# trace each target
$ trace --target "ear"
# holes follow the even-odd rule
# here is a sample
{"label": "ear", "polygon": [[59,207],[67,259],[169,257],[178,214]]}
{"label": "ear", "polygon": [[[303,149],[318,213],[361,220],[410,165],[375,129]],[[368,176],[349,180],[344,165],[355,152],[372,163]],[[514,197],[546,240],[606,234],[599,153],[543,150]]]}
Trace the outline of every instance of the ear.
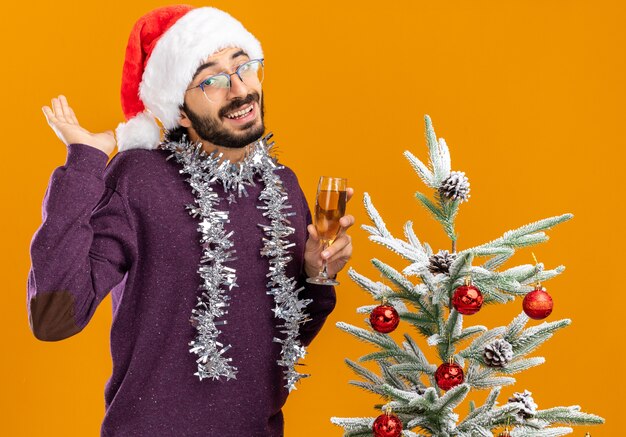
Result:
{"label": "ear", "polygon": [[179,125],[184,126],[182,127],[190,128],[191,126],[191,122],[184,110],[184,109],[181,108],[180,111],[180,118]]}

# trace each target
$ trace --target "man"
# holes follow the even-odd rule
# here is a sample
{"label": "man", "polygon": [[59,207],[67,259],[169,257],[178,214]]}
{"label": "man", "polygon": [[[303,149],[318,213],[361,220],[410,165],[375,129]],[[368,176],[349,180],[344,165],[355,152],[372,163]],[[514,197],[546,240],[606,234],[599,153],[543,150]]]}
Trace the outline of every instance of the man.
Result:
{"label": "man", "polygon": [[[218,9],[175,5],[154,10],[137,21],[129,38],[122,78],[122,104],[127,120],[112,131],[94,134],[81,127],[65,96],[52,99],[52,107],[42,107],[48,123],[68,149],[66,164],[54,170],[43,201],[44,220],[31,241],[31,268],[28,279],[28,312],[32,331],[39,340],[56,341],[75,335],[87,326],[101,300],[111,291],[113,311],[111,331],[112,374],[105,387],[106,412],[101,428],[101,436],[283,436],[282,406],[301,375],[296,369],[297,362],[320,329],[337,302],[334,287],[306,283],[306,277],[317,275],[323,258],[308,204],[292,169],[274,162],[263,123],[263,59],[260,44],[236,19]],[[355,221],[351,215],[342,216],[340,234],[325,254],[330,277],[338,274],[353,253],[347,230]],[[154,117],[160,118],[166,133],[164,142]],[[107,165],[108,156],[117,144],[119,151]]]}

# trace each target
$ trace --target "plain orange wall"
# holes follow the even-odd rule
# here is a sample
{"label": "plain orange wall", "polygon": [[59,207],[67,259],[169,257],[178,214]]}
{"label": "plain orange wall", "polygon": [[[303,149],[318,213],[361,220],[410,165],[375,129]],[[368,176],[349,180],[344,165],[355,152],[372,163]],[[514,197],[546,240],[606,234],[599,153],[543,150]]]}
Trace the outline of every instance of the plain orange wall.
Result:
{"label": "plain orange wall", "polygon": [[[624,403],[623,292],[623,194],[626,13],[622,2],[594,1],[451,1],[323,2],[217,1],[210,4],[235,15],[262,42],[266,60],[266,125],[274,134],[281,160],[295,169],[312,206],[319,174],[345,175],[356,193],[348,208],[360,224],[369,223],[362,204],[363,192],[368,191],[391,231],[400,237],[405,220],[413,220],[418,237],[436,249],[450,247],[442,230],[413,199],[413,191],[426,189],[401,154],[407,148],[425,161],[427,154],[423,134],[423,114],[431,115],[438,136],[445,138],[451,149],[453,169],[465,171],[471,182],[471,201],[462,205],[457,222],[460,249],[486,242],[531,221],[571,211],[575,218],[548,231],[551,241],[531,249],[549,269],[563,263],[567,271],[544,284],[556,302],[550,321],[569,316],[574,322],[536,351],[548,361],[518,376],[517,386],[504,388],[500,403],[513,391],[530,390],[541,408],[578,404],[608,421],[600,427],[575,427],[574,435],[612,436],[624,431],[619,405]],[[84,332],[62,342],[48,343],[37,341],[29,330],[25,305],[30,240],[41,221],[41,203],[51,171],[65,162],[66,150],[47,125],[40,108],[60,93],[66,94],[82,125],[93,131],[112,129],[123,119],[119,99],[120,74],[128,34],[135,20],[149,10],[169,3],[145,1],[77,2],[60,0],[55,2],[13,2],[5,6],[0,30],[3,43],[1,116],[5,138],[1,163],[4,235],[3,276],[8,281],[3,291],[0,427],[4,436],[97,436],[104,411],[103,389],[111,370],[109,350],[110,296],[105,300]],[[310,348],[305,363],[313,376],[302,381],[285,406],[286,436],[342,436],[342,429],[330,423],[329,417],[375,416],[378,398],[348,384],[355,376],[343,362],[346,357],[355,360],[375,349],[334,327],[339,320],[365,327],[357,306],[375,303],[342,272],[336,309]],[[353,227],[354,256],[349,265],[377,280],[370,258],[379,257],[400,268],[407,263],[368,241],[366,231]],[[521,310],[519,302],[487,308],[470,320],[491,327],[505,324]],[[506,266],[533,262],[529,249],[520,251]],[[425,340],[408,330],[425,347]]]}

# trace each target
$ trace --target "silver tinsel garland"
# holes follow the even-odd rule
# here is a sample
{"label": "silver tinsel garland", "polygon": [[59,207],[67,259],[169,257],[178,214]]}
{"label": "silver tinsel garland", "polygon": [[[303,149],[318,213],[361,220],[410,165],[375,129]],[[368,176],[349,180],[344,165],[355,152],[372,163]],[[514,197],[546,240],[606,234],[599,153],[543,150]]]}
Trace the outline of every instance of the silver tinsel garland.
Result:
{"label": "silver tinsel garland", "polygon": [[294,390],[297,380],[311,375],[298,373],[295,369],[298,360],[306,355],[306,349],[297,338],[300,324],[309,320],[303,310],[313,300],[297,298],[303,287],[296,289],[297,279],[286,276],[286,267],[292,259],[288,249],[293,246],[286,238],[295,231],[287,218],[296,213],[284,211],[292,207],[287,202],[288,198],[279,176],[274,171],[281,168],[276,158],[269,154],[274,142],[267,144],[273,134],[269,133],[247,147],[244,159],[236,164],[224,159],[220,164],[222,154],[215,152],[208,155],[202,150],[201,143],[192,144],[183,136],[182,141],[161,142],[159,148],[174,152],[166,158],[174,157],[183,167],[179,173],[189,173],[188,181],[192,187],[197,205],[190,204],[185,206],[193,217],[200,215],[200,223],[198,229],[202,234],[201,241],[203,252],[198,271],[204,283],[199,288],[203,290],[190,320],[197,330],[195,339],[189,342],[190,352],[198,355],[196,375],[200,378],[236,378],[237,368],[231,365],[232,358],[227,358],[223,355],[232,345],[225,346],[217,339],[220,333],[218,326],[226,324],[226,320],[218,320],[226,314],[230,296],[226,293],[236,286],[236,270],[224,264],[236,259],[231,238],[234,231],[226,232],[223,224],[229,221],[228,211],[218,209],[217,205],[221,200],[211,186],[218,181],[223,184],[225,192],[233,191],[228,198],[229,203],[236,202],[235,194],[248,196],[245,186],[256,185],[254,179],[258,174],[265,185],[258,198],[264,204],[256,206],[270,219],[270,224],[259,224],[264,233],[261,255],[269,258],[268,289],[267,294],[273,295],[276,305],[274,309],[275,317],[284,319],[285,323],[278,326],[285,335],[284,339],[274,337],[273,341],[282,343],[281,357],[277,363],[285,367],[284,373],[289,391]]}

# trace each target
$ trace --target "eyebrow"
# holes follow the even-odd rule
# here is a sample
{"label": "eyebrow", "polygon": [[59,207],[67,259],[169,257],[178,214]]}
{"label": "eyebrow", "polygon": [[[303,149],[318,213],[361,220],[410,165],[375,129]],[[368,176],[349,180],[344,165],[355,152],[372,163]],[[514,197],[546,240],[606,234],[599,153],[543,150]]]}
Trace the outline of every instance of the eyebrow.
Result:
{"label": "eyebrow", "polygon": [[[204,69],[217,65],[217,63],[213,61],[208,62],[203,64],[197,69],[192,78],[192,82]],[[231,60],[243,55],[243,56],[247,56],[247,55],[244,50],[240,50],[232,54],[231,59]]]}

